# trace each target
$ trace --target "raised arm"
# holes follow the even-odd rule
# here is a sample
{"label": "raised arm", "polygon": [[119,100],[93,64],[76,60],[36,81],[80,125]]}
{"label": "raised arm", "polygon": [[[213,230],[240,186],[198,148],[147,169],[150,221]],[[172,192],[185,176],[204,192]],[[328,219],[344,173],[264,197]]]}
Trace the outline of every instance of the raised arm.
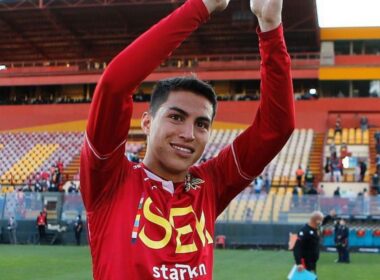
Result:
{"label": "raised arm", "polygon": [[132,112],[132,94],[142,81],[165,59],[196,29],[209,18],[209,14],[217,10],[222,10],[227,6],[228,0],[189,0],[180,7],[148,30],[114,58],[103,74],[95,90],[94,97],[91,107],[86,132],[86,140],[81,156],[81,194],[87,210],[96,209],[97,205],[106,201],[112,194],[116,184],[114,180],[119,180],[126,169],[121,163],[124,156],[124,145],[128,134]]}
{"label": "raised arm", "polygon": [[87,129],[87,138],[92,146],[93,150],[101,157],[107,157],[119,146],[126,140],[129,128],[130,120],[132,112],[132,94],[142,81],[158,67],[162,61],[168,57],[193,31],[197,29],[200,24],[208,19],[209,15],[216,7],[209,5],[210,12],[200,0],[190,0],[151,28],[137,39],[114,58],[105,71],[100,80],[95,90],[94,99],[91,107]]}
{"label": "raised arm", "polygon": [[259,108],[252,124],[241,134],[236,138],[232,144],[219,153],[218,157],[205,164],[206,168],[210,168],[214,178],[220,178],[215,189],[218,203],[217,208],[217,215],[226,207],[230,200],[252,181],[276,155],[285,144],[293,131],[295,126],[294,101],[290,64],[290,58],[287,51],[283,35],[283,29],[281,23],[281,16],[282,0],[251,0],[252,11],[258,16],[259,22],[258,34],[261,59],[261,95]]}
{"label": "raised arm", "polygon": [[282,0],[251,0],[251,6],[253,13],[258,17],[259,25],[258,31],[261,60],[261,92],[260,105],[253,124],[234,141],[233,146],[237,163],[240,167],[240,171],[242,175],[252,179],[261,173],[263,169],[283,147],[292,133],[295,127],[294,104],[294,100],[290,64],[290,58],[287,52],[281,21]]}

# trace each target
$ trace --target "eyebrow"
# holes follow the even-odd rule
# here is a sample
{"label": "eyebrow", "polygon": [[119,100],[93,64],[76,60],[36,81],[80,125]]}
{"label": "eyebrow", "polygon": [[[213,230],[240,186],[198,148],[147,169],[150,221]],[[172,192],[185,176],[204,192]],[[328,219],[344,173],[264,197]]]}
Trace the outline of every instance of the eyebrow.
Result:
{"label": "eyebrow", "polygon": [[[179,108],[175,106],[171,107],[170,106],[169,110],[173,110],[177,112],[186,117],[190,116],[189,115],[189,113],[180,108]],[[205,116],[201,116],[196,118],[197,121],[205,121],[209,123],[211,123],[211,119],[209,117]]]}

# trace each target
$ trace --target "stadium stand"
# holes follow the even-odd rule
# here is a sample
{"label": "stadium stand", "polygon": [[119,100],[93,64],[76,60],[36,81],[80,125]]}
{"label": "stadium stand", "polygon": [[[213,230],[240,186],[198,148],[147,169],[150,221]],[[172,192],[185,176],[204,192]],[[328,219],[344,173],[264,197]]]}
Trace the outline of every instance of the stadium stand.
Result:
{"label": "stadium stand", "polygon": [[[3,185],[3,191],[13,191],[14,187],[35,182],[37,174],[41,174],[49,169],[59,161],[62,161],[65,179],[69,180],[78,179],[79,165],[79,155],[83,143],[84,135],[82,132],[45,132],[41,133],[37,132],[22,132],[18,133],[0,133],[0,141],[3,147],[0,151],[0,156],[3,160],[0,163],[0,184]],[[145,149],[145,143],[140,141],[126,143],[126,152],[131,153],[138,154]],[[9,184],[12,188],[7,188]]]}

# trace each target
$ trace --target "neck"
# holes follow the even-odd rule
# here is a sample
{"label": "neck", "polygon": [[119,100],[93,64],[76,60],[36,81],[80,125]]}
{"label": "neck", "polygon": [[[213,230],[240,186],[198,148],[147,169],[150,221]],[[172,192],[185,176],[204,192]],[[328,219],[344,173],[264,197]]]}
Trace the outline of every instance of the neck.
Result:
{"label": "neck", "polygon": [[146,158],[144,158],[143,161],[144,166],[151,172],[158,176],[164,180],[168,181],[172,181],[174,183],[181,182],[185,181],[186,173],[187,175],[187,170],[179,172],[174,170],[169,170],[159,164],[150,161]]}
{"label": "neck", "polygon": [[317,229],[318,226],[314,223],[313,222],[309,222],[308,225],[313,228],[316,229]]}

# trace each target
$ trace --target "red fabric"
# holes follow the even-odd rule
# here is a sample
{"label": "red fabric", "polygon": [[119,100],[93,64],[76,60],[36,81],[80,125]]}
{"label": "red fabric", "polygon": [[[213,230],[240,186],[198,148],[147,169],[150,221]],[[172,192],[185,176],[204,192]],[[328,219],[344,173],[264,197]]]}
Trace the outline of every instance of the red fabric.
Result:
{"label": "red fabric", "polygon": [[45,219],[44,215],[39,215],[37,219],[37,224],[40,225],[47,225],[45,223]]}
{"label": "red fabric", "polygon": [[234,197],[249,184],[253,177],[257,176],[287,141],[294,127],[294,109],[289,57],[284,43],[282,26],[272,31],[260,34],[260,50],[262,58],[262,99],[254,123],[215,158],[199,166],[190,167],[189,173],[193,179],[200,179],[194,188],[185,188],[184,182],[175,185],[173,195],[163,188],[172,183],[147,174],[143,165],[130,163],[124,155],[124,142],[128,133],[132,107],[132,93],[139,83],[193,31],[209,17],[202,0],[189,0],[185,4],[152,28],[119,54],[107,68],[96,89],[88,123],[86,140],[81,156],[81,192],[87,212],[90,244],[92,256],[94,279],[170,279],[199,279],[212,279],[214,223],[217,217]]}
{"label": "red fabric", "polygon": [[380,237],[380,229],[377,229],[373,231],[373,236],[378,237]]}
{"label": "red fabric", "polygon": [[50,174],[49,173],[45,171],[45,173],[44,171],[41,175],[41,178],[44,180],[48,180],[50,178]]}
{"label": "red fabric", "polygon": [[323,236],[331,236],[333,233],[334,232],[330,229],[324,229],[323,232]]}
{"label": "red fabric", "polygon": [[60,172],[61,174],[63,171],[63,162],[62,161],[58,161],[56,165]]}

